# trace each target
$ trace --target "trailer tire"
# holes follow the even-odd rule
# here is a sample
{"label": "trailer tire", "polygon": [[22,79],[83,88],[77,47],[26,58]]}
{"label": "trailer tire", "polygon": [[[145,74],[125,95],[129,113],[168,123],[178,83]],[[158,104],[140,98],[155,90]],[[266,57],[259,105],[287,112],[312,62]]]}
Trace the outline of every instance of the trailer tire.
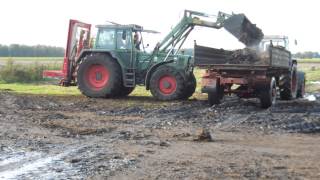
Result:
{"label": "trailer tire", "polygon": [[303,98],[305,93],[305,73],[300,71],[298,71],[298,87],[297,94],[297,98]]}
{"label": "trailer tire", "polygon": [[161,66],[151,75],[150,82],[150,90],[152,94],[156,99],[165,101],[176,100],[181,99],[183,96],[185,86],[184,79],[180,73],[174,68],[169,66]]}
{"label": "trailer tire", "polygon": [[216,87],[214,88],[209,92],[208,93],[208,102],[210,106],[212,106],[216,104],[220,104],[221,96],[219,92],[219,88]]}
{"label": "trailer tire", "polygon": [[268,82],[267,86],[262,89],[261,88],[260,95],[260,99],[261,107],[264,108],[268,108],[273,105],[274,105],[276,101],[277,91],[276,82],[275,78],[271,78],[269,84]]}
{"label": "trailer tire", "polygon": [[196,89],[196,79],[193,73],[192,73],[187,80],[186,82],[185,80],[185,84],[186,84],[184,93],[182,99],[187,99],[192,96]]}
{"label": "trailer tire", "polygon": [[82,59],[78,66],[77,75],[77,80],[78,88],[81,92],[83,94],[89,97],[97,98],[108,97],[115,97],[121,88],[122,84],[122,78],[121,69],[118,63],[113,59],[109,56],[104,54],[92,54],[94,55],[89,55]]}
{"label": "trailer tire", "polygon": [[298,82],[297,70],[297,66],[294,64],[292,67],[290,74],[284,76],[279,80],[280,84],[280,99],[283,100],[289,100],[293,99],[297,97]]}

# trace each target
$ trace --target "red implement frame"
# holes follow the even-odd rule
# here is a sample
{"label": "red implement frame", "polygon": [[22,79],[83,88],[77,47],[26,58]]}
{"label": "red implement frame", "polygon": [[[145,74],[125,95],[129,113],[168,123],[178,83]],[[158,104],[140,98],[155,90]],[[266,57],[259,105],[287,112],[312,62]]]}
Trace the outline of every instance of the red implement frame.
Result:
{"label": "red implement frame", "polygon": [[[60,84],[60,85],[64,86],[68,86],[71,84],[72,78],[73,65],[72,62],[76,57],[78,57],[81,51],[87,44],[90,39],[91,24],[84,23],[77,20],[70,20],[69,23],[68,35],[67,39],[67,43],[62,70],[45,70],[43,73],[43,77],[52,78],[56,78],[61,79]],[[78,38],[77,36],[78,29],[79,30],[81,30],[79,36]],[[83,36],[86,34],[86,37]]]}

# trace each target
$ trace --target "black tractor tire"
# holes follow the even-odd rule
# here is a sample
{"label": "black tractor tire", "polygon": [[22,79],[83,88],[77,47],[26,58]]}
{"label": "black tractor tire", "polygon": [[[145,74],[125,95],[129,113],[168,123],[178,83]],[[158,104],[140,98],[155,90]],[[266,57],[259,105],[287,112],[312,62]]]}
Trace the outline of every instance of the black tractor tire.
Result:
{"label": "black tractor tire", "polygon": [[182,99],[187,99],[192,96],[196,89],[196,85],[197,85],[196,79],[193,73],[189,76],[189,77],[185,83],[186,84],[185,87],[184,93]]}
{"label": "black tractor tire", "polygon": [[297,74],[297,66],[293,64],[290,74],[284,76],[280,78],[279,82],[280,86],[280,99],[283,100],[289,100],[293,99],[297,97],[298,82],[297,81],[298,77]]}
{"label": "black tractor tire", "polygon": [[122,84],[122,76],[121,69],[120,65],[116,61],[116,60],[107,55],[103,54],[92,54],[94,55],[89,55],[82,59],[78,66],[77,75],[77,82],[78,88],[81,92],[83,94],[89,97],[97,98],[108,97],[115,97],[121,88]]}
{"label": "black tractor tire", "polygon": [[305,94],[305,73],[300,71],[298,71],[298,87],[297,94],[297,98],[303,98]]}
{"label": "black tractor tire", "polygon": [[168,66],[162,66],[157,69],[151,76],[150,81],[150,90],[153,97],[159,100],[165,101],[176,100],[181,99],[183,96],[185,86],[184,79],[180,73],[175,68]]}
{"label": "black tractor tire", "polygon": [[221,91],[217,85],[215,88],[214,88],[209,92],[208,93],[208,102],[210,106],[217,105],[215,104],[220,104],[220,100],[222,99],[221,96],[220,91],[221,93]]}
{"label": "black tractor tire", "polygon": [[268,108],[276,103],[277,91],[276,81],[275,78],[271,78],[270,81],[265,87],[261,88],[260,93],[260,103],[262,108]]}
{"label": "black tractor tire", "polygon": [[123,87],[125,86],[121,87],[121,88],[116,96],[117,97],[123,97],[127,96],[131,93],[133,92],[134,88],[135,87]]}

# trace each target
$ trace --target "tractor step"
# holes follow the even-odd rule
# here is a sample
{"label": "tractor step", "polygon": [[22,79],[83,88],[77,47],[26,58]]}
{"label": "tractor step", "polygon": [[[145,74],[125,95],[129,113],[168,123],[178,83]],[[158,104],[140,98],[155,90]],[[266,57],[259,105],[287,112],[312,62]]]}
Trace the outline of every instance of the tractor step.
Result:
{"label": "tractor step", "polygon": [[125,69],[124,76],[124,86],[127,87],[135,87],[135,69]]}

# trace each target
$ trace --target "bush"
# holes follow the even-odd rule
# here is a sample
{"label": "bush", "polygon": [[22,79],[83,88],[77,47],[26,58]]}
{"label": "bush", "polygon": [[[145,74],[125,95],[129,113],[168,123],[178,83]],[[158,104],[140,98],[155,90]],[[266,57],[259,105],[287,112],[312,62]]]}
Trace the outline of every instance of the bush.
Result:
{"label": "bush", "polygon": [[6,66],[1,67],[0,70],[0,80],[7,83],[13,83],[17,82],[26,83],[32,82],[43,81],[44,79],[42,76],[42,72],[45,70],[56,70],[61,69],[61,64],[56,63],[48,64],[40,64],[37,62],[32,63],[34,64],[15,64],[13,60],[12,59],[8,59],[5,65]]}

